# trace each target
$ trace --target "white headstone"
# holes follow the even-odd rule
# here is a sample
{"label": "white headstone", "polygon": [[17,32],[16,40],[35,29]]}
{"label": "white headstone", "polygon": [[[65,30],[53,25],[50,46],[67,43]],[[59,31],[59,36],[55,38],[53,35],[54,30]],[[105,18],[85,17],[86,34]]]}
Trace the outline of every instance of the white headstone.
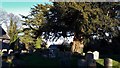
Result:
{"label": "white headstone", "polygon": [[28,53],[28,51],[26,50],[21,50],[21,53]]}
{"label": "white headstone", "polygon": [[7,52],[7,49],[2,49],[2,52]]}
{"label": "white headstone", "polygon": [[93,59],[98,60],[99,58],[99,52],[98,51],[94,51],[93,54]]}
{"label": "white headstone", "polygon": [[9,54],[14,51],[11,49],[10,49],[8,53]]}

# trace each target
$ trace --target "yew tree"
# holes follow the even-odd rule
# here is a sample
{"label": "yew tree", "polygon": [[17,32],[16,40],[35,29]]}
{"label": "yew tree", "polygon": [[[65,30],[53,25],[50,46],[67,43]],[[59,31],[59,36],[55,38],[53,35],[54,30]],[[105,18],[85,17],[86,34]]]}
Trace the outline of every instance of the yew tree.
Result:
{"label": "yew tree", "polygon": [[[106,32],[112,35],[112,36],[116,36],[117,34],[116,27],[118,26],[119,22],[115,17],[114,7],[120,3],[96,3],[98,2],[94,3],[88,2],[90,3],[80,2],[55,2],[51,5],[46,4],[46,5],[39,4],[33,8],[32,9],[31,14],[25,17],[24,15],[23,18],[25,18],[25,24],[30,26],[30,30],[31,28],[33,30],[33,34],[35,38],[40,37],[38,36],[45,35],[43,36],[48,39],[51,34],[54,34],[55,39],[56,37],[58,38],[62,36],[64,37],[73,36],[74,36],[74,38],[72,48],[72,52],[75,52],[82,53],[84,47],[84,43],[88,40],[94,35],[101,37],[104,39],[106,38],[105,32],[106,34]],[[43,33],[44,31],[44,34]]]}

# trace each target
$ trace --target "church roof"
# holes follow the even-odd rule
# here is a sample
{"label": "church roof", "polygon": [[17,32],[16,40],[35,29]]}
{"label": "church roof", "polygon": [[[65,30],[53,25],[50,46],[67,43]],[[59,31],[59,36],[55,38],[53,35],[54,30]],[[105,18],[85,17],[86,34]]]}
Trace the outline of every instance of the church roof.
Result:
{"label": "church roof", "polygon": [[11,39],[9,37],[2,27],[0,25],[0,39]]}
{"label": "church roof", "polygon": [[2,27],[0,25],[0,36],[2,36],[6,34],[6,33]]}

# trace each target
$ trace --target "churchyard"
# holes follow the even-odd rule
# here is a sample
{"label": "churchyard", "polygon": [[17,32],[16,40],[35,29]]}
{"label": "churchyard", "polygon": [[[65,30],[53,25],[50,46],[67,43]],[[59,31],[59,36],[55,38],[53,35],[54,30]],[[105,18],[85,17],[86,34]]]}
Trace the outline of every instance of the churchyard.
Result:
{"label": "churchyard", "polygon": [[[22,8],[20,9],[19,9],[20,14],[15,15],[15,13],[8,13],[2,9],[0,9],[0,63],[0,67],[5,68],[120,68],[120,2],[67,2],[50,2],[47,4],[40,3],[36,4],[26,3],[20,2],[21,3],[15,2],[10,2],[10,4],[3,3],[10,6],[15,7],[14,9],[18,10],[17,7]],[[22,14],[20,13],[22,12],[27,12],[21,10],[25,10],[29,7],[30,11],[26,14],[28,15]],[[31,4],[32,8],[31,9],[29,4]],[[13,11],[10,7],[9,10]],[[27,8],[23,8],[27,6],[29,6]],[[13,4],[15,5],[11,5],[11,3]]]}
{"label": "churchyard", "polygon": [[[23,67],[27,67],[31,68],[36,67],[41,67],[50,68],[48,67],[57,68],[55,67],[61,68],[65,67],[72,68],[90,67],[95,68],[101,68],[101,67],[103,68],[106,64],[105,65],[105,60],[103,59],[108,58],[105,54],[104,56],[99,54],[99,52],[95,51],[93,52],[89,51],[88,53],[78,54],[79,53],[72,54],[72,53],[68,51],[64,51],[63,53],[63,51],[55,50],[51,52],[49,49],[45,49],[47,50],[36,50],[36,51],[31,53],[23,52],[19,54],[20,53],[12,53],[12,52],[9,54],[5,52],[4,53],[2,56],[3,56],[2,58],[2,62],[3,68],[10,67],[10,68],[13,67],[18,68]],[[120,61],[119,63],[120,58],[119,58],[120,56],[118,55],[113,55],[110,57],[112,60],[112,64],[108,64],[110,65],[114,68],[119,68],[120,66]]]}

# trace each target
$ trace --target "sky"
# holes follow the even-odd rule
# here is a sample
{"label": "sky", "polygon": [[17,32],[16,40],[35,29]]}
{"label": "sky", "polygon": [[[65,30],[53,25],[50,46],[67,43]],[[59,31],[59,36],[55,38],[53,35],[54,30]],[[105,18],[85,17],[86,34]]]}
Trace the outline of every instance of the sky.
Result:
{"label": "sky", "polygon": [[[14,13],[12,14],[19,16],[17,17],[22,17],[18,14],[24,15],[25,15],[25,16],[29,14],[31,10],[30,9],[34,6],[32,5],[43,4],[47,3],[51,4],[51,2],[48,2],[44,0],[38,0],[40,1],[36,0],[19,0],[21,1],[15,0],[0,0],[0,12],[2,8],[2,10],[3,10],[9,14],[10,13]],[[2,25],[5,30],[7,29],[4,24],[4,22]]]}
{"label": "sky", "polygon": [[30,9],[34,6],[33,5],[41,4],[40,3],[44,4],[47,3],[51,3],[49,2],[4,2],[0,3],[0,4],[2,8],[3,9],[9,13],[12,13],[16,15],[22,14],[23,15],[28,15],[30,13]]}
{"label": "sky", "polygon": [[[33,0],[20,0],[18,3],[18,0],[2,0],[2,2],[0,2],[0,8],[1,8],[7,12],[8,13],[12,13],[19,16],[19,14],[24,15],[28,15],[30,12],[30,8],[34,7],[33,6],[33,5],[42,4],[48,3],[51,4],[53,3],[46,1],[48,0],[38,0],[40,1],[36,0],[35,1]],[[49,45],[54,43],[55,44],[64,42],[63,41],[63,37],[62,40],[58,40],[57,42],[51,42],[49,41],[47,42],[48,44]],[[3,26],[5,30],[5,26],[3,24]],[[71,39],[70,41],[72,41]]]}

